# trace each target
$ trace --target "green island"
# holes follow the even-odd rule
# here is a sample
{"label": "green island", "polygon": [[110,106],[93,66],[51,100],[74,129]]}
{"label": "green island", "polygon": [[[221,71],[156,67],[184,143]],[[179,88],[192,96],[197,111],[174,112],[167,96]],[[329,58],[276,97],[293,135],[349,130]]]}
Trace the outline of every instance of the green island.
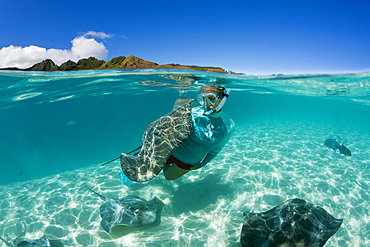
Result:
{"label": "green island", "polygon": [[[51,59],[47,59],[30,67],[25,69],[14,68],[2,68],[2,70],[9,70],[32,71],[65,71],[88,70],[113,69],[179,69],[198,70],[210,72],[227,73],[224,68],[216,67],[208,67],[188,65],[172,64],[168,64],[160,65],[154,62],[148,61],[132,55],[127,57],[123,56],[116,57],[111,60],[107,62],[103,60],[99,60],[94,57],[92,57],[81,59],[76,63],[76,62],[69,60],[59,66],[54,63]],[[231,72],[229,73],[236,74],[235,72]]]}

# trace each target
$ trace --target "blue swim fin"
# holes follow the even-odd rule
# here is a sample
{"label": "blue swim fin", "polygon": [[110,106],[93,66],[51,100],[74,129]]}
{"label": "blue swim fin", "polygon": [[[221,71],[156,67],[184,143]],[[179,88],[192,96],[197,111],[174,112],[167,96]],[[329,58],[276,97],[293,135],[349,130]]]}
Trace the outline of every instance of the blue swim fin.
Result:
{"label": "blue swim fin", "polygon": [[128,187],[131,185],[132,181],[133,180],[131,180],[124,175],[124,174],[122,170],[119,174],[120,182],[121,180],[122,184],[126,185]]}
{"label": "blue swim fin", "polygon": [[332,141],[332,145],[337,147],[338,149],[341,145],[335,140],[337,139],[333,139]]}

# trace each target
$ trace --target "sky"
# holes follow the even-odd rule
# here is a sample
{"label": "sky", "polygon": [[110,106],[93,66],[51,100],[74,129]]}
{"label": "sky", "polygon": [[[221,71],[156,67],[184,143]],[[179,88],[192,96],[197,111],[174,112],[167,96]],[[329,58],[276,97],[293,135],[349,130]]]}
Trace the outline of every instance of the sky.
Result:
{"label": "sky", "polygon": [[219,67],[242,73],[263,75],[277,73],[294,74],[370,72],[370,0],[315,0],[269,1],[246,0],[212,1],[206,0],[174,1],[154,0],[86,1],[15,0],[0,2],[0,68],[11,67],[25,68],[50,57],[58,65],[68,60],[76,61],[91,56],[108,61],[114,57],[134,55],[159,64],[177,63],[184,65],[212,66]]}

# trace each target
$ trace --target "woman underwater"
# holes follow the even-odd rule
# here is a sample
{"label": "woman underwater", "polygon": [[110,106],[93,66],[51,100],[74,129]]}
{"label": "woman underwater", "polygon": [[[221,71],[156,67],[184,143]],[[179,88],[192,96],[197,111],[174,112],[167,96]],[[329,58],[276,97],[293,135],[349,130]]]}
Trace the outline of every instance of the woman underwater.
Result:
{"label": "woman underwater", "polygon": [[230,138],[233,133],[235,126],[233,121],[222,109],[229,95],[229,90],[226,90],[223,86],[217,85],[208,85],[201,87],[200,92],[197,98],[197,104],[191,108],[191,120],[193,127],[189,138],[173,151],[171,155],[168,159],[163,169],[164,175],[167,180],[174,180],[193,170],[199,169],[209,163],[221,150]]}
{"label": "woman underwater", "polygon": [[[209,163],[221,150],[230,138],[235,128],[234,122],[222,109],[231,91],[220,85],[206,85],[201,87],[200,92],[197,97],[197,101],[185,98],[180,98],[175,104],[175,108],[172,112],[157,120],[148,126],[143,138],[144,145],[139,153],[133,157],[126,154],[121,154],[121,163],[122,171],[120,174],[120,178],[123,184],[129,186],[132,181],[147,181],[155,176],[163,169],[164,176],[168,180],[174,180],[193,170],[199,169]],[[181,140],[173,139],[173,133],[177,133],[180,136],[186,136],[186,138]],[[174,113],[177,117],[177,123],[179,126],[174,125],[171,117]],[[188,102],[179,107],[176,103],[183,101]],[[150,146],[155,142],[159,144],[156,146]],[[171,145],[177,142],[177,145]]]}

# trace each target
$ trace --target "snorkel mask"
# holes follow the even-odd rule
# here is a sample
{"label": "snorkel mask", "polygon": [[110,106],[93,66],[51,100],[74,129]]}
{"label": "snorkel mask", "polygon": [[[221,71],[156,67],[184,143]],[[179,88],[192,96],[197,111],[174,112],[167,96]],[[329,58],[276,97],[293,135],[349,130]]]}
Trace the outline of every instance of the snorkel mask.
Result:
{"label": "snorkel mask", "polygon": [[212,114],[217,112],[221,110],[224,105],[226,101],[229,96],[230,90],[227,90],[223,87],[218,88],[223,91],[222,92],[221,94],[218,94],[214,92],[201,93],[197,96],[197,100],[206,110],[207,108],[207,107],[216,105],[219,99],[222,98],[221,102],[219,104],[216,108],[211,109],[204,113],[206,115]]}

